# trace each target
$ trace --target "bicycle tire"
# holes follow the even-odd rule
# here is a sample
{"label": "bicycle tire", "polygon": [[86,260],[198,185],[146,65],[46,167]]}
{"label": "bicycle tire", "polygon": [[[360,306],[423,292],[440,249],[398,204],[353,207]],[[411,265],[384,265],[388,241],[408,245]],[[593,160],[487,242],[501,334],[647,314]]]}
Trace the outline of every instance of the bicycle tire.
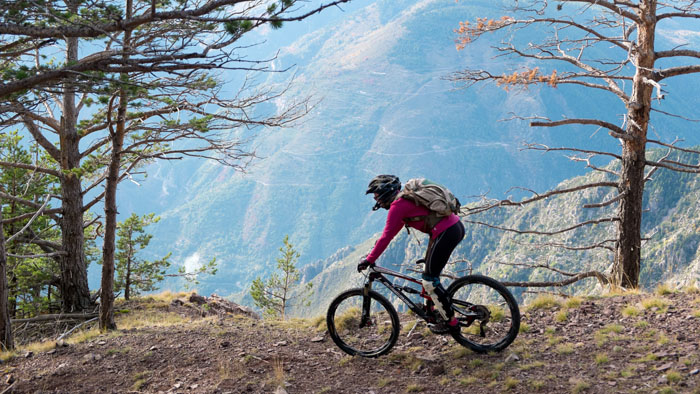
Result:
{"label": "bicycle tire", "polygon": [[478,353],[483,353],[503,350],[513,342],[518,334],[520,326],[520,313],[518,305],[512,294],[506,287],[496,280],[482,275],[470,275],[454,281],[446,290],[452,301],[452,307],[460,323],[459,329],[450,333],[458,343]]}
{"label": "bicycle tire", "polygon": [[329,335],[338,347],[347,354],[365,357],[377,357],[390,351],[398,339],[400,324],[398,315],[392,304],[382,295],[372,290],[369,291],[369,319],[363,327],[361,319],[364,296],[362,287],[345,291],[336,297],[331,303],[328,309],[326,319]]}

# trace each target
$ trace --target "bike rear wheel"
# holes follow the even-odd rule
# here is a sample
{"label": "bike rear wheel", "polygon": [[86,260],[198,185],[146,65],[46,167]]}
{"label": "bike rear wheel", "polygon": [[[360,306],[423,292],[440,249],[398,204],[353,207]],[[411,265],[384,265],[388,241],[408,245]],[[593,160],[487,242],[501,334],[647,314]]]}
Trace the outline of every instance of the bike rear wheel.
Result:
{"label": "bike rear wheel", "polygon": [[520,313],[516,300],[507,288],[494,279],[480,275],[469,275],[455,281],[448,287],[447,291],[452,300],[452,307],[459,322],[459,330],[451,332],[456,341],[476,352],[480,353],[503,350],[514,341],[519,331],[520,323]]}
{"label": "bike rear wheel", "polygon": [[398,338],[400,326],[398,314],[393,306],[385,297],[370,289],[367,296],[363,295],[364,289],[358,288],[343,292],[332,301],[328,309],[326,320],[329,334],[338,347],[348,354],[366,357],[376,357],[387,353],[394,345]]}

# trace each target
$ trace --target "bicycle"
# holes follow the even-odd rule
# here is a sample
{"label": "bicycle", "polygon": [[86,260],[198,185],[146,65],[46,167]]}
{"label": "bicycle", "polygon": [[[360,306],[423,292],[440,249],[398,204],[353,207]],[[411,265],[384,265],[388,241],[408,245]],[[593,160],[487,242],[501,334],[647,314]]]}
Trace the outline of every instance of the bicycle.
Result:
{"label": "bicycle", "polygon": [[[374,281],[382,284],[432,329],[438,321],[438,316],[428,295],[422,286],[421,281],[411,276],[374,265],[369,267],[363,287],[350,289],[339,294],[331,303],[328,309],[326,319],[329,334],[335,344],[347,354],[365,357],[377,357],[389,352],[397,341],[400,331],[399,316],[396,309],[387,298],[372,288]],[[497,281],[487,276],[474,274],[457,279],[447,287],[447,292],[451,299],[452,308],[459,323],[457,327],[448,332],[460,344],[478,353],[503,350],[513,342],[519,332],[520,322],[520,313],[516,300],[507,288]],[[406,285],[402,286],[392,283],[386,276],[399,278],[421,286],[420,289]],[[425,303],[417,304],[410,299],[407,294],[418,295],[426,299]]]}

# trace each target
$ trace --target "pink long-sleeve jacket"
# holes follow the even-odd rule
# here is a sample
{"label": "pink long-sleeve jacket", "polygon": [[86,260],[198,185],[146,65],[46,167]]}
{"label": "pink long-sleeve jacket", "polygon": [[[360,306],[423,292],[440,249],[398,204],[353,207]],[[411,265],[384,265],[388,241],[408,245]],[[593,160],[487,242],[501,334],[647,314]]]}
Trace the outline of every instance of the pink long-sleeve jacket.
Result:
{"label": "pink long-sleeve jacket", "polygon": [[430,234],[432,239],[434,239],[445,230],[459,221],[459,217],[453,214],[444,218],[434,227],[432,232],[428,229],[424,229],[425,224],[424,221],[414,221],[404,222],[404,219],[427,215],[429,211],[428,209],[404,198],[397,198],[390,206],[387,217],[385,227],[381,236],[375,244],[375,246],[366,258],[369,262],[375,262],[385,250],[389,244],[402,228],[406,224],[410,227],[414,228],[422,232]]}

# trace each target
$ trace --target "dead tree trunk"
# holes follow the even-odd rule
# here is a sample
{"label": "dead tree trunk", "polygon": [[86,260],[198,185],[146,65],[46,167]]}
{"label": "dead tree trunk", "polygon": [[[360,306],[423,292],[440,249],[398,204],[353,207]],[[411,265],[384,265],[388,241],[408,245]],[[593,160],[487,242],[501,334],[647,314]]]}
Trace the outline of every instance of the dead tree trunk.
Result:
{"label": "dead tree trunk", "polygon": [[630,57],[637,66],[633,81],[633,89],[627,107],[627,120],[626,133],[622,139],[622,164],[619,187],[619,192],[623,195],[618,210],[618,240],[612,272],[612,284],[626,288],[638,288],[641,257],[641,230],[644,183],[644,172],[646,164],[646,141],[653,89],[652,76],[655,61],[654,44],[656,21],[656,1],[640,2],[638,11],[640,22],[638,28],[638,39]]}

